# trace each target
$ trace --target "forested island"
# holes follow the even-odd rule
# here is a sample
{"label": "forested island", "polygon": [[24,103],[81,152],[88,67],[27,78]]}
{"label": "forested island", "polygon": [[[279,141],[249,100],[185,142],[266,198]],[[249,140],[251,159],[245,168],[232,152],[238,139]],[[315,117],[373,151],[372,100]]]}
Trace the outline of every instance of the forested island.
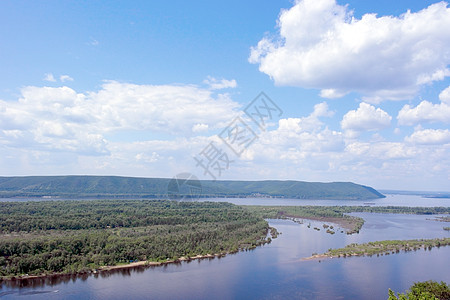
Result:
{"label": "forested island", "polygon": [[[29,176],[25,177],[0,177],[0,197],[40,197],[53,198],[57,197],[64,198],[103,198],[111,199],[115,198],[128,199],[162,199],[167,197],[170,190],[169,184],[175,183],[170,179],[164,178],[143,178],[108,176]],[[178,196],[202,198],[227,197],[264,197],[310,199],[317,199],[366,200],[386,197],[373,188],[349,182],[333,182],[329,183],[313,182],[268,180],[264,181],[235,181],[188,180],[181,182],[189,187],[188,192],[180,190]]]}
{"label": "forested island", "polygon": [[411,251],[416,251],[421,249],[430,250],[434,247],[450,246],[450,238],[437,238],[435,239],[427,239],[405,240],[394,240],[378,241],[361,244],[353,243],[348,245],[343,248],[335,249],[329,249],[326,253],[320,254],[314,254],[310,257],[306,258],[307,260],[312,259],[334,258],[356,256],[388,255],[398,253],[402,251],[406,252]]}
{"label": "forested island", "polygon": [[78,201],[66,201],[16,202],[0,202],[0,276],[4,279],[21,276],[26,278],[32,275],[61,274],[73,274],[95,270],[107,266],[137,262],[157,262],[161,263],[200,256],[222,255],[252,248],[270,241],[267,235],[269,229],[268,222],[243,208],[229,203],[203,202],[181,202],[162,200],[94,200]]}

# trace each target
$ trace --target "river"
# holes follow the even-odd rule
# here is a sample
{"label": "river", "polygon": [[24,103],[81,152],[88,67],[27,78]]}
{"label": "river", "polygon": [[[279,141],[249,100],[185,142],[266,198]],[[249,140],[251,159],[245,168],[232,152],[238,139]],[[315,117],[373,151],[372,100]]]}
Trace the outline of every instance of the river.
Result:
{"label": "river", "polygon": [[[430,251],[421,250],[405,253],[368,257],[337,258],[321,260],[303,261],[302,258],[351,243],[390,239],[404,239],[450,237],[450,232],[442,230],[447,224],[433,220],[434,216],[360,213],[353,214],[364,218],[366,222],[359,234],[349,236],[337,230],[335,235],[327,234],[323,229],[319,231],[312,229],[316,226],[322,228],[322,223],[306,220],[301,224],[286,220],[268,220],[271,226],[276,227],[282,234],[270,244],[252,250],[218,258],[172,264],[160,267],[139,268],[98,274],[90,276],[49,279],[38,281],[4,283],[0,290],[0,298],[5,299],[187,299],[284,299],[288,298],[303,299],[387,299],[388,288],[398,291],[404,291],[417,281],[432,280],[450,282],[450,272],[448,268],[450,253],[450,247],[434,248]],[[416,204],[420,199],[412,198],[409,206],[425,206]],[[263,204],[270,200],[278,201],[281,199],[263,199],[254,204]],[[341,205],[340,201],[328,202],[322,205]],[[443,206],[448,206],[443,199],[439,199]],[[231,202],[242,201],[235,199],[226,199]]]}

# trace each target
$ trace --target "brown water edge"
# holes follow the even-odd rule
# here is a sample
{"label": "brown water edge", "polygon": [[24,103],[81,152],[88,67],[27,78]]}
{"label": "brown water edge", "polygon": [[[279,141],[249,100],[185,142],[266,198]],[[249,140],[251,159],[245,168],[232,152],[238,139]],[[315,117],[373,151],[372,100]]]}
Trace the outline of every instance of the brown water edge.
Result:
{"label": "brown water edge", "polygon": [[[39,275],[17,276],[9,278],[0,278],[0,289],[2,285],[14,288],[31,287],[52,286],[62,283],[66,283],[72,281],[74,282],[79,279],[83,281],[87,280],[91,275],[95,278],[101,277],[106,278],[115,274],[119,274],[123,276],[130,276],[134,272],[141,273],[150,268],[165,267],[171,264],[181,265],[184,262],[189,263],[195,260],[201,261],[206,259],[211,260],[217,258],[219,259],[225,256],[238,253],[239,251],[235,252],[203,255],[199,255],[192,257],[182,257],[178,259],[162,262],[140,261],[122,265],[110,266],[104,266],[97,269],[72,274],[60,273],[45,274]],[[250,249],[248,250],[239,250],[242,251],[250,251],[254,249]]]}

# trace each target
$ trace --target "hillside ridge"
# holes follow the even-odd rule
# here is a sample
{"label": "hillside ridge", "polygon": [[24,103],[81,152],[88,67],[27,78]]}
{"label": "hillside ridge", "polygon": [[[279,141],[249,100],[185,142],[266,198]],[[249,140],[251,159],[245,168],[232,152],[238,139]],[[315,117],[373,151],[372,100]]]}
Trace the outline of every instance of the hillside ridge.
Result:
{"label": "hillside ridge", "polygon": [[[74,198],[167,198],[169,184],[172,180],[168,178],[151,178],[108,176],[65,175],[67,176],[34,176],[12,177],[0,177],[0,197],[51,197]],[[271,197],[305,199],[338,199],[347,200],[351,199],[360,200],[383,198],[382,194],[370,187],[350,182],[310,182],[290,180],[266,180],[254,181],[220,180],[216,181],[208,180],[200,180],[199,182],[187,181],[194,185],[200,183],[201,189],[196,195],[203,198],[212,197]]]}

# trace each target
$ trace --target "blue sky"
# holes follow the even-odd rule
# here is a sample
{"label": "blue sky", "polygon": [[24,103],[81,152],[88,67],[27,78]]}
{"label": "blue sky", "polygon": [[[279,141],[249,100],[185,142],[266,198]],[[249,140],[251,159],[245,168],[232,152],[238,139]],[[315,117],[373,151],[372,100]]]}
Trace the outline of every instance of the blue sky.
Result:
{"label": "blue sky", "polygon": [[[378,188],[446,191],[450,190],[450,69],[450,16],[450,10],[446,2],[422,1],[359,1],[306,0],[302,1],[107,1],[1,1],[0,7],[0,176],[74,174],[170,177],[182,172],[190,172],[202,179],[212,179],[194,160],[211,142],[233,161],[215,177],[222,179],[288,179],[312,181],[352,181]],[[249,123],[242,111],[263,90],[284,112],[272,120],[267,130],[256,132],[257,138],[239,157],[233,154],[219,135],[237,116]]]}

